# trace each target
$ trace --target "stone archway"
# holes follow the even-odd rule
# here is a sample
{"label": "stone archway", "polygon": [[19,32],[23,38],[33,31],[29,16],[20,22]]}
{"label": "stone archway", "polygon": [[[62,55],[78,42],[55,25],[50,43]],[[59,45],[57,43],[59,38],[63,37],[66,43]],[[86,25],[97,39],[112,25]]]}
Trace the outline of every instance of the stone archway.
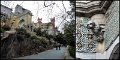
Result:
{"label": "stone archway", "polygon": [[109,58],[110,59],[119,59],[119,42],[114,48]]}

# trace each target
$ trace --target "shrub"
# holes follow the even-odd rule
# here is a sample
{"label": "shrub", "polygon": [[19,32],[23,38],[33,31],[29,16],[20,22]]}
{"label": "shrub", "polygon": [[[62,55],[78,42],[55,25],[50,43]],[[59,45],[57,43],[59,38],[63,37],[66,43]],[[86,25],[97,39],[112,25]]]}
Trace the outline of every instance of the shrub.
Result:
{"label": "shrub", "polygon": [[19,42],[22,41],[24,41],[24,36],[20,34],[17,34],[17,38]]}
{"label": "shrub", "polygon": [[29,33],[25,33],[25,37],[28,38],[32,35]]}
{"label": "shrub", "polygon": [[10,26],[4,25],[2,28],[7,31],[11,29]]}
{"label": "shrub", "polygon": [[28,32],[23,28],[17,28],[16,30],[18,34],[22,34],[22,35]]}
{"label": "shrub", "polygon": [[0,33],[3,33],[5,30],[2,28],[0,28]]}
{"label": "shrub", "polygon": [[69,52],[71,57],[75,58],[75,54],[76,50],[75,52],[75,47],[69,46],[68,49]]}
{"label": "shrub", "polygon": [[48,44],[42,36],[41,39],[41,43],[47,45]]}
{"label": "shrub", "polygon": [[35,36],[31,36],[31,38],[30,36],[31,40],[36,39],[38,38]]}

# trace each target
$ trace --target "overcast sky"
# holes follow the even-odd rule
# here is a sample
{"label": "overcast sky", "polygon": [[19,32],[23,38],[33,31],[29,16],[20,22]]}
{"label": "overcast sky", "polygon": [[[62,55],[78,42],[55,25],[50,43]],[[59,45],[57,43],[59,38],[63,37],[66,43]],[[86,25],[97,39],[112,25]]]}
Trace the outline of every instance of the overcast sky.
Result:
{"label": "overcast sky", "polygon": [[[71,9],[71,7],[69,1],[63,1],[63,3],[62,5],[62,1],[45,1],[46,5],[52,5],[48,7],[45,7],[44,9],[44,1],[1,1],[1,4],[13,9],[13,13],[14,11],[14,9],[17,4],[22,6],[22,7],[31,11],[33,15],[32,17],[32,21],[36,23],[37,22],[37,18],[39,17],[42,18],[42,22],[45,23],[50,22],[50,18],[55,17],[56,21],[55,19],[55,25],[58,26],[61,25],[60,26],[59,28],[59,30],[61,30],[62,32],[63,24],[60,25],[60,24],[60,22],[64,19],[60,17],[63,15],[66,16],[65,10],[63,6],[64,3],[64,5],[66,9],[66,11],[70,11]],[[56,3],[54,5],[50,3]]]}

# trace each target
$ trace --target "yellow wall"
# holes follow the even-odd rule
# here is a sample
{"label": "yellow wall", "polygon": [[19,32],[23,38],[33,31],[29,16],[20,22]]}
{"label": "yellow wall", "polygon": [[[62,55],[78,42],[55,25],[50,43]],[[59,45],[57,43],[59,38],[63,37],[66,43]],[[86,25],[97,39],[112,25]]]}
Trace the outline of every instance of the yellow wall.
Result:
{"label": "yellow wall", "polygon": [[[15,16],[13,16],[10,21],[10,25],[11,27],[11,23],[13,28],[17,28],[19,24],[19,19]],[[12,25],[12,23],[13,23],[13,24]]]}
{"label": "yellow wall", "polygon": [[25,21],[25,25],[30,24],[32,21],[32,16],[28,14],[23,15],[25,16],[20,17],[20,19],[24,19]]}
{"label": "yellow wall", "polygon": [[[24,22],[22,22],[26,25],[30,24],[32,21],[32,15],[31,15],[28,13],[20,17],[14,16],[13,15],[10,19],[6,20],[5,24],[13,29],[19,28],[20,23],[18,22],[23,19],[24,19]],[[1,25],[3,25],[2,23]],[[13,24],[12,25],[12,23],[13,23]]]}
{"label": "yellow wall", "polygon": [[32,15],[31,15],[28,13],[23,15],[19,17],[18,16],[19,21],[23,19],[24,21],[21,25],[19,24],[21,27],[24,23],[24,25],[28,25],[28,24],[32,23]]}
{"label": "yellow wall", "polygon": [[2,20],[0,25],[2,28],[5,24]]}

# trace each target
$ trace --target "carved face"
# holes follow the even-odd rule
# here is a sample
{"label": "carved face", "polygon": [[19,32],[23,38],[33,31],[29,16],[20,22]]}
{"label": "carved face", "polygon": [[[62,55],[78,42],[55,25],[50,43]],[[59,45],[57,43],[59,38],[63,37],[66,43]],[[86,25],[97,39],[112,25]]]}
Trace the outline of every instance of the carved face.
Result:
{"label": "carved face", "polygon": [[96,25],[94,22],[90,22],[92,23],[88,23],[87,26],[88,29],[94,29]]}

